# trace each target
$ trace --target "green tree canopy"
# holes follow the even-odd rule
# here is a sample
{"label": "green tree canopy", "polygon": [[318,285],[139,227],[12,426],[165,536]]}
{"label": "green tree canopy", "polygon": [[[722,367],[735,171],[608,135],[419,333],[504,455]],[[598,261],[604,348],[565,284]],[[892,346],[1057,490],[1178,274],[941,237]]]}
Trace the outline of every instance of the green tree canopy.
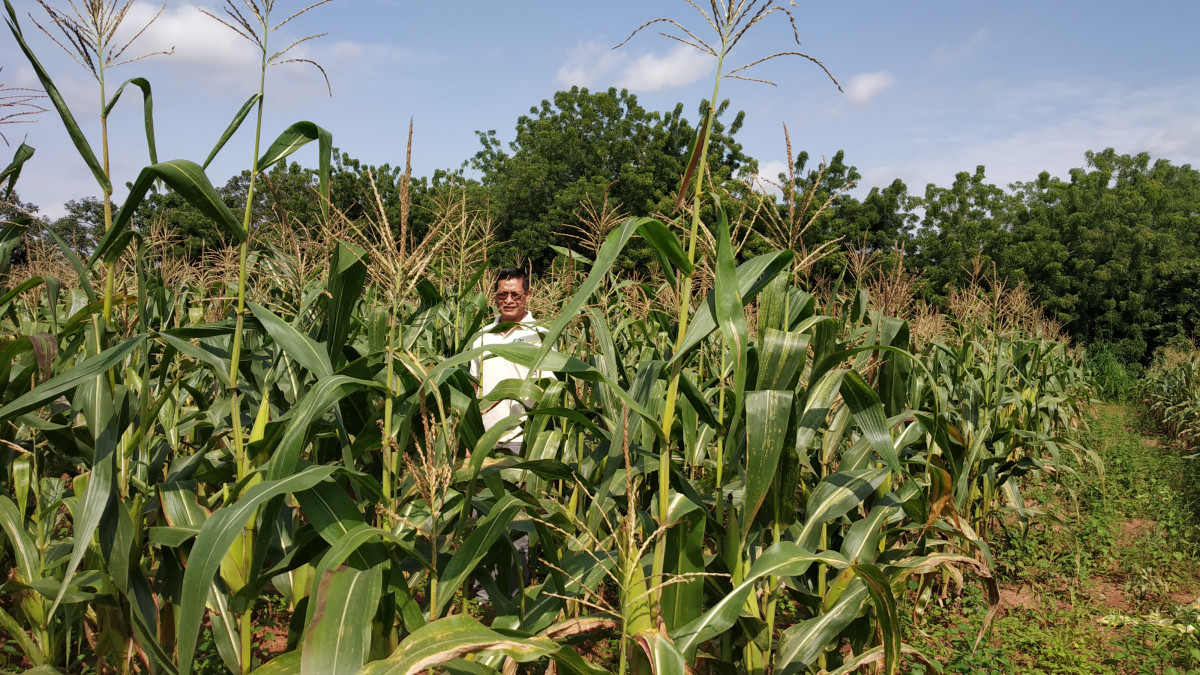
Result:
{"label": "green tree canopy", "polygon": [[[496,219],[499,237],[508,244],[499,254],[503,260],[519,254],[541,270],[553,256],[550,244],[569,246],[573,243],[562,227],[587,227],[586,218],[580,216],[581,204],[607,205],[629,216],[671,212],[696,129],[683,116],[682,103],[666,114],[645,111],[630,92],[613,88],[595,93],[576,87],[559,93],[517,120],[515,138],[504,151],[495,131],[477,132],[483,147],[470,161],[470,166],[482,174],[481,181],[487,192],[489,213]],[[728,101],[717,107],[708,167],[715,181],[725,181],[750,161],[733,138],[744,120],[742,112],[726,127],[719,118],[728,109]],[[628,264],[642,264],[635,249]]]}

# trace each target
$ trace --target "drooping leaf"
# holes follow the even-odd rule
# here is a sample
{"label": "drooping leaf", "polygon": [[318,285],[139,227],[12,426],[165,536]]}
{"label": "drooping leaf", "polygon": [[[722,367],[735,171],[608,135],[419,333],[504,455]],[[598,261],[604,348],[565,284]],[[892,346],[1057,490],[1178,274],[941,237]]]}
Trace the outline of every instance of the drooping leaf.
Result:
{"label": "drooping leaf", "polygon": [[331,375],[333,370],[328,354],[318,343],[281,319],[268,309],[254,302],[247,302],[247,306],[272,338],[289,357],[319,378]]}
{"label": "drooping leaf", "polygon": [[285,129],[258,160],[258,171],[265,172],[276,163],[281,161],[309,142],[318,141],[318,176],[321,212],[324,218],[329,218],[329,193],[332,144],[332,136],[330,132],[311,122],[300,121]]}
{"label": "drooping leaf", "polygon": [[840,391],[845,402],[864,436],[868,440],[878,456],[897,474],[901,473],[899,458],[896,452],[885,420],[883,407],[878,396],[857,371],[850,370],[842,379]]}
{"label": "drooping leaf", "polygon": [[496,652],[510,656],[520,663],[548,656],[558,651],[558,645],[548,638],[511,638],[485,627],[475,619],[467,615],[458,614],[433,621],[409,635],[386,660],[373,662],[367,665],[360,671],[360,675],[414,675],[469,654],[486,651]]}
{"label": "drooping leaf", "polygon": [[734,625],[749,595],[762,578],[770,576],[796,576],[804,574],[813,563],[819,563],[842,569],[848,564],[839,554],[829,551],[814,553],[805,550],[793,542],[784,541],[772,546],[759,557],[751,567],[744,580],[729,593],[720,599],[699,619],[671,633],[671,637],[682,654],[691,655],[699,645],[719,635]]}
{"label": "drooping leaf", "polygon": [[836,604],[827,612],[794,625],[783,631],[776,654],[776,672],[785,675],[800,673],[814,663],[819,655],[824,652],[853,620],[858,617],[869,596],[866,584],[857,580],[843,593]]}
{"label": "drooping leaf", "polygon": [[232,212],[217,192],[200,166],[188,160],[177,159],[159,163],[146,167],[140,172],[119,212],[115,216],[111,227],[103,235],[89,261],[89,267],[105,257],[131,225],[132,219],[154,182],[160,180],[183,197],[186,201],[228,233],[239,243],[246,241],[248,235],[242,223]]}
{"label": "drooping leaf", "polygon": [[32,67],[44,91],[57,112],[80,156],[89,167],[102,190],[108,191],[113,188],[104,170],[58,89],[27,44],[17,18],[16,12],[9,0],[3,0],[8,14],[6,22],[24,55]]}
{"label": "drooping leaf", "polygon": [[150,162],[152,164],[158,164],[153,119],[153,103],[152,90],[149,81],[143,78],[133,78],[121,84],[103,110],[103,117],[108,117],[127,85],[132,84],[141,89],[143,94],[143,109],[144,125]]}
{"label": "drooping leaf", "polygon": [[885,672],[889,675],[896,673],[899,666],[901,643],[901,626],[896,600],[888,580],[876,565],[853,565],[851,568],[861,581],[865,583],[876,609],[876,618],[879,630],[882,634],[885,651]]}
{"label": "drooping leaf", "polygon": [[874,491],[891,472],[889,468],[885,468],[837,472],[823,479],[810,494],[806,508],[806,518],[804,526],[797,538],[797,543],[806,548],[813,548],[820,535],[822,525],[849,512],[871,495]]}
{"label": "drooping leaf", "polygon": [[78,365],[61,373],[14,400],[0,409],[0,421],[8,420],[41,407],[51,401],[85,383],[123,362],[125,358],[142,344],[149,337],[145,333],[128,339],[98,354],[88,358]]}
{"label": "drooping leaf", "polygon": [[35,149],[22,142],[14,154],[13,159],[3,171],[0,171],[0,184],[5,184],[4,191],[4,200],[9,200],[24,165],[35,154]]}

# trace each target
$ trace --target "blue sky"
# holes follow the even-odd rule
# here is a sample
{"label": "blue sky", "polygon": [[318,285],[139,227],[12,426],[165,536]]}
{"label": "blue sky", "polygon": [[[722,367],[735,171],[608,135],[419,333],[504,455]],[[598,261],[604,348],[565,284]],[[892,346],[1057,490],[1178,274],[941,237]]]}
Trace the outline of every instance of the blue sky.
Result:
{"label": "blue sky", "polygon": [[[1084,151],[1110,147],[1200,166],[1200,3],[1192,0],[947,2],[866,0],[850,3],[794,1],[793,11],[805,53],[822,60],[846,90],[841,94],[818,68],[799,58],[780,58],[748,73],[777,83],[778,87],[726,80],[720,94],[748,116],[738,138],[770,177],[786,164],[782,124],[790,129],[793,150],[828,157],[841,148],[863,175],[863,189],[902,179],[919,195],[928,183],[948,185],[956,173],[983,164],[996,184],[1033,179],[1041,169],[1060,176],[1084,162]],[[270,38],[275,48],[312,33],[327,33],[288,55],[319,61],[330,77],[332,98],[317,70],[299,63],[269,70],[265,132],[269,140],[294,121],[310,120],[332,131],[336,145],[369,164],[403,164],[409,118],[415,122],[413,164],[418,176],[457,166],[480,148],[474,131],[494,129],[507,142],[518,116],[573,83],[595,89],[627,87],[647,109],[668,110],[681,101],[692,120],[700,100],[712,94],[713,62],[649,28],[616,52],[610,49],[646,20],[672,17],[704,39],[712,34],[703,17],[683,0],[519,0],[497,1],[333,0],[288,24]],[[256,48],[196,9],[221,10],[216,0],[168,1],[165,11],[125,55],[174,48],[174,53],[124,65],[110,73],[110,84],[144,76],[153,84],[159,157],[202,160],[257,82]],[[17,186],[22,197],[56,216],[65,200],[100,193],[55,115],[47,112],[33,123],[0,127],[14,146],[23,139],[38,150]],[[28,38],[98,149],[98,90],[94,80],[34,27],[27,14],[44,19],[34,0],[13,0]],[[129,91],[110,116],[114,184],[124,186],[148,161],[136,91]],[[785,17],[775,14],[750,31],[730,57],[735,66],[795,46]],[[252,141],[249,124],[229,144],[208,172],[216,185],[250,164]],[[11,87],[37,86],[31,70],[6,32],[0,36],[0,81]],[[161,5],[136,0],[125,24],[141,26]],[[276,0],[277,21],[309,3]],[[316,149],[299,151],[300,162],[313,163]]]}

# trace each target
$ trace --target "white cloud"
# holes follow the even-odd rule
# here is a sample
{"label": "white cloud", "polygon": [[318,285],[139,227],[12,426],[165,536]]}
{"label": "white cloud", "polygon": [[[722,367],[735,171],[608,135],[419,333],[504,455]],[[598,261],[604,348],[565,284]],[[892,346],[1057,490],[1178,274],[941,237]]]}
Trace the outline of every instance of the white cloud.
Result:
{"label": "white cloud", "polygon": [[976,31],[974,35],[965,42],[954,44],[940,45],[933,53],[930,60],[933,65],[940,67],[953,65],[965,59],[986,43],[990,33],[986,26]]}
{"label": "white cloud", "polygon": [[759,160],[758,175],[743,177],[750,180],[754,188],[766,194],[781,196],[781,186],[779,177],[782,173],[786,177],[788,169],[788,162],[775,159],[771,160]]}
{"label": "white cloud", "polygon": [[683,45],[676,47],[665,55],[649,54],[633,57],[594,42],[588,42],[580,45],[571,51],[556,75],[556,84],[563,86],[575,85],[594,88],[607,85],[619,86],[638,92],[651,92],[687,86],[712,73],[712,63],[708,57],[694,49]]}
{"label": "white cloud", "polygon": [[885,71],[866,73],[854,76],[849,82],[845,89],[846,99],[850,104],[856,107],[864,107],[872,100],[895,83],[895,78],[889,73]]}
{"label": "white cloud", "polygon": [[587,42],[579,45],[568,54],[566,61],[557,72],[556,83],[562,87],[578,86],[592,88],[610,77],[626,59],[624,55],[595,42]]}
{"label": "white cloud", "polygon": [[[150,52],[174,50],[170,60],[174,66],[191,66],[202,65],[211,72],[233,70],[242,71],[256,67],[260,58],[254,44],[212,18],[201,13],[196,5],[185,4],[167,8],[131,46],[125,56],[134,57]],[[126,39],[152,19],[159,7],[145,2],[136,2],[122,24]],[[224,16],[219,8],[206,7],[215,16]]]}
{"label": "white cloud", "polygon": [[708,75],[712,70],[712,61],[708,56],[689,46],[679,45],[664,56],[649,54],[639,57],[626,67],[620,79],[622,85],[637,91],[656,91],[689,85]]}
{"label": "white cloud", "polygon": [[766,180],[778,182],[780,173],[786,176],[789,169],[789,165],[787,161],[773,160],[761,161],[759,164],[759,176]]}
{"label": "white cloud", "polygon": [[1146,148],[1149,152],[1169,157],[1181,156],[1200,157],[1200,121],[1192,120],[1183,120],[1166,128],[1149,133],[1146,139]]}

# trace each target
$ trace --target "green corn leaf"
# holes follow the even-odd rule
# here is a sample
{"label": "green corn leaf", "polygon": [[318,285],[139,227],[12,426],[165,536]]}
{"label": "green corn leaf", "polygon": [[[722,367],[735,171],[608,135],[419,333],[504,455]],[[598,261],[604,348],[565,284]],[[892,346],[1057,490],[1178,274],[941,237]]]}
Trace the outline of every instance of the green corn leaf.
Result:
{"label": "green corn leaf", "polygon": [[597,252],[596,259],[583,283],[563,308],[559,316],[544,335],[538,361],[552,350],[553,346],[567,326],[575,319],[596,289],[607,279],[608,274],[624,247],[639,227],[651,219],[645,218],[629,218],[610,233]]}
{"label": "green corn leaf", "polygon": [[[363,523],[353,527],[332,545],[315,567],[314,572],[319,578],[326,572],[337,568],[358,551],[360,547],[369,542],[379,539],[396,545],[415,560],[419,562],[427,569],[432,570],[433,568],[429,561],[408,542],[393,533]],[[316,606],[310,603],[305,618],[305,625],[311,624],[315,618]],[[306,495],[307,491],[298,493],[298,497]]]}
{"label": "green corn leaf", "polygon": [[[777,251],[752,258],[737,267],[737,284],[744,305],[748,303],[778,274],[788,269],[793,256],[792,251]],[[703,303],[699,305],[689,324],[679,351],[674,354],[668,367],[681,360],[695,347],[711,334],[717,327],[714,292],[710,292]]]}
{"label": "green corn leaf", "polygon": [[271,457],[268,469],[268,479],[273,480],[282,478],[289,475],[296,469],[310,426],[318,420],[337,402],[356,389],[366,388],[383,389],[384,385],[373,381],[357,379],[342,375],[333,375],[320,380],[310,387],[301,400],[289,411],[284,434]]}
{"label": "green corn leaf", "polygon": [[730,592],[720,599],[699,619],[671,633],[672,639],[681,652],[690,658],[694,658],[695,649],[701,644],[719,635],[734,625],[750,594],[762,578],[772,576],[798,576],[804,574],[813,563],[820,563],[839,569],[847,566],[847,561],[836,553],[829,551],[814,553],[805,550],[795,543],[785,541],[771,546],[752,565],[745,579]]}
{"label": "green corn leaf", "polygon": [[241,672],[240,630],[233,612],[229,595],[214,582],[209,585],[209,604],[212,610],[209,614],[211,630],[211,634],[216,645],[219,656],[229,672]]}
{"label": "green corn leaf", "polygon": [[309,142],[318,141],[318,175],[321,211],[324,218],[328,219],[330,174],[332,143],[332,135],[326,130],[311,122],[301,121],[290,126],[276,139],[258,161],[257,167],[260,172],[265,172],[274,164],[281,161]]}
{"label": "green corn leaf", "polygon": [[202,165],[205,170],[241,125],[256,103],[262,99],[261,94],[255,93],[249,98],[235,114],[231,122],[225,130]]}
{"label": "green corn leaf", "polygon": [[61,675],[61,671],[44,663],[46,657],[38,646],[30,637],[25,627],[0,607],[0,627],[19,647],[35,667],[22,671],[23,674],[44,675]]}
{"label": "green corn leaf", "polygon": [[859,616],[869,596],[866,584],[857,580],[843,593],[838,601],[828,612],[794,625],[783,632],[775,655],[776,661],[775,672],[784,675],[792,675],[803,672],[834,642],[850,623]]}
{"label": "green corn leaf", "polygon": [[883,407],[878,396],[857,371],[850,370],[842,379],[840,390],[844,400],[864,436],[870,443],[877,454],[894,473],[900,474],[902,469],[885,419]]}
{"label": "green corn leaf", "polygon": [[829,412],[838,395],[841,381],[847,370],[839,369],[824,373],[819,380],[812,380],[804,401],[804,409],[796,426],[796,435],[795,448],[802,463],[807,463],[807,455],[810,444],[819,432],[826,429]]}
{"label": "green corn leaf", "polygon": [[664,275],[668,278],[673,277],[676,269],[684,275],[693,273],[693,268],[677,237],[667,226],[657,219],[644,219],[638,228],[638,232],[645,240],[651,244],[660,262]]}
{"label": "green corn leaf", "polygon": [[[704,553],[703,549],[706,519],[704,513],[693,511],[680,516],[669,515],[668,522],[673,526],[665,533],[666,557],[665,573],[678,575],[704,573]],[[662,590],[661,613],[668,630],[681,627],[697,619],[702,614],[704,595],[704,577],[698,576],[691,579],[665,586]],[[693,503],[677,493],[672,493],[673,502],[687,506],[696,507]],[[681,517],[683,522],[675,526]],[[670,514],[677,509],[668,509]]]}
{"label": "green corn leaf", "polygon": [[111,192],[112,186],[105,172],[58,89],[25,41],[22,30],[19,25],[16,12],[9,0],[3,0],[8,15],[6,22],[24,55],[32,67],[41,84],[42,88],[58,113],[70,138],[80,156],[89,167],[102,190]]}
{"label": "green corn leaf", "polygon": [[184,675],[190,675],[205,607],[205,600],[222,561],[238,535],[263,503],[277,496],[306,490],[331,476],[337,468],[330,466],[310,466],[295,474],[278,480],[268,480],[251,487],[233,504],[216,510],[205,522],[196,540],[185,572],[178,614],[178,649],[180,656],[179,670]]}
{"label": "green corn leaf", "polygon": [[360,671],[360,675],[416,675],[434,667],[473,653],[485,651],[496,652],[510,656],[519,662],[527,662],[551,655],[559,650],[558,645],[548,638],[513,638],[489,629],[470,616],[460,614],[433,621],[409,635],[386,660],[369,663]]}
{"label": "green corn leaf", "polygon": [[224,358],[204,346],[180,338],[168,333],[158,333],[157,336],[169,345],[183,354],[209,366],[216,380],[226,387],[230,386],[228,357]]}
{"label": "green corn leaf", "polygon": [[[94,439],[94,451],[91,471],[84,491],[75,510],[72,552],[62,579],[62,585],[48,613],[53,615],[70,586],[74,574],[85,554],[110,502],[115,486],[115,457],[119,436],[118,421],[113,404],[113,392],[108,383],[107,378],[102,370],[86,382],[83,391],[83,414]],[[94,359],[98,359],[102,353],[67,374],[80,370]],[[123,508],[114,503],[114,508]]]}
{"label": "green corn leaf", "polygon": [[644,631],[633,636],[636,643],[641,647],[650,666],[653,675],[684,675],[689,672],[682,653],[672,641],[658,632],[651,629],[651,631]]}
{"label": "green corn leaf", "polygon": [[87,266],[86,268],[73,247],[68,244],[56,233],[52,230],[48,230],[48,233],[55,243],[66,260],[71,264],[77,275],[79,286],[84,292],[90,302],[96,302],[98,298],[91,285]]}
{"label": "green corn leaf", "polygon": [[0,184],[6,183],[4,190],[4,200],[9,200],[24,165],[35,153],[35,149],[22,142],[14,154],[13,159],[3,171],[0,171]]}
{"label": "green corn leaf", "polygon": [[7,274],[9,270],[11,261],[11,256],[17,245],[23,241],[27,230],[25,226],[12,223],[4,225],[0,232],[0,274]]}
{"label": "green corn leaf", "polygon": [[717,258],[714,273],[714,288],[710,296],[713,300],[713,308],[726,347],[733,361],[733,412],[730,419],[730,433],[734,434],[744,409],[749,347],[749,336],[731,243],[728,219],[724,208],[714,197],[719,221],[716,237],[717,243]]}
{"label": "green corn leaf", "polygon": [[240,243],[246,241],[248,235],[242,223],[231,211],[217,192],[200,166],[188,160],[171,160],[146,167],[140,172],[120,210],[115,217],[111,228],[103,235],[89,261],[89,267],[105,257],[111,248],[116,248],[117,241],[130,226],[134,214],[140,206],[154,182],[160,180],[178,193],[191,205],[231,235]]}
{"label": "green corn leaf", "polygon": [[901,626],[896,600],[889,582],[876,565],[853,565],[850,569],[865,583],[872,600],[875,605],[878,630],[882,633],[885,651],[885,672],[889,675],[896,673],[899,666],[901,643]]}
{"label": "green corn leaf", "polygon": [[255,317],[288,357],[295,361],[319,378],[333,374],[333,368],[327,353],[318,343],[281,319],[268,309],[253,302],[247,302],[247,306]]}
{"label": "green corn leaf", "polygon": [[0,421],[8,420],[39,408],[67,392],[93,380],[99,375],[122,363],[126,357],[141,345],[149,336],[145,334],[135,336],[83,361],[79,364],[48,380],[37,387],[0,408]]}
{"label": "green corn leaf", "polygon": [[7,497],[0,494],[0,528],[7,537],[7,542],[13,553],[13,559],[16,564],[16,579],[27,585],[31,584],[39,580],[42,576],[41,572],[40,557],[37,549],[25,529],[25,520],[15,504]]}
{"label": "green corn leaf", "polygon": [[838,472],[823,479],[811,493],[807,503],[805,524],[796,540],[802,547],[811,549],[815,546],[820,535],[822,525],[849,512],[866,500],[891,472],[890,468],[885,468]]}
{"label": "green corn leaf", "polygon": [[708,135],[711,130],[711,123],[713,112],[711,104],[703,108],[703,116],[698,125],[696,133],[689,146],[688,160],[684,175],[682,177],[674,210],[679,211],[689,197],[689,187],[708,145]]}
{"label": "green corn leaf", "polygon": [[336,368],[340,368],[345,362],[344,352],[353,319],[353,312],[361,296],[367,272],[365,251],[345,242],[340,242],[331,260],[327,288],[329,300],[325,314],[324,336],[331,363]]}
{"label": "green corn leaf", "polygon": [[372,621],[380,600],[383,584],[383,568],[379,565],[363,571],[344,566],[334,570],[326,570],[317,583],[314,599],[309,601],[315,608],[314,620],[306,626],[302,651],[301,674],[354,675],[368,659],[371,646]]}
{"label": "green corn leaf", "polygon": [[758,381],[755,388],[761,390],[773,389],[784,390],[793,390],[806,359],[811,335],[796,331],[784,331],[768,328],[760,332],[758,340],[759,352]]}
{"label": "green corn leaf", "polygon": [[430,608],[431,616],[441,616],[447,606],[453,599],[453,595],[479,563],[502,534],[508,531],[508,526],[520,510],[524,507],[524,503],[511,494],[506,494],[497,501],[487,515],[479,521],[442,572],[438,580],[437,589],[437,606]]}
{"label": "green corn leaf", "polygon": [[746,474],[741,521],[742,541],[746,540],[753,525],[753,521],[763,502],[773,481],[790,425],[794,394],[790,391],[750,391],[746,396]]}
{"label": "green corn leaf", "polygon": [[102,117],[107,118],[127,85],[132,84],[140,88],[143,93],[143,103],[144,123],[150,162],[154,164],[158,164],[153,119],[153,103],[152,90],[149,82],[143,78],[134,78],[122,83],[103,110]]}
{"label": "green corn leaf", "polygon": [[301,667],[302,655],[299,650],[282,653],[253,671],[257,675],[301,675]]}
{"label": "green corn leaf", "polygon": [[664,438],[657,416],[640,404],[625,390],[599,370],[580,360],[561,353],[526,343],[514,343],[499,345],[489,345],[465,351],[441,361],[429,370],[429,379],[434,380],[452,369],[463,366],[486,352],[530,368],[548,372],[564,373],[580,379],[605,383],[617,398],[645,421],[659,438]]}
{"label": "green corn leaf", "polygon": [[842,544],[841,553],[848,560],[855,563],[862,562],[874,562],[875,558],[878,553],[878,545],[883,533],[882,529],[884,524],[891,516],[897,512],[897,507],[886,506],[876,503],[867,516],[854,522],[849,529]]}
{"label": "green corn leaf", "polygon": [[0,295],[0,317],[7,313],[11,302],[21,294],[44,283],[43,277],[39,276],[34,276],[25,280],[7,292]]}

